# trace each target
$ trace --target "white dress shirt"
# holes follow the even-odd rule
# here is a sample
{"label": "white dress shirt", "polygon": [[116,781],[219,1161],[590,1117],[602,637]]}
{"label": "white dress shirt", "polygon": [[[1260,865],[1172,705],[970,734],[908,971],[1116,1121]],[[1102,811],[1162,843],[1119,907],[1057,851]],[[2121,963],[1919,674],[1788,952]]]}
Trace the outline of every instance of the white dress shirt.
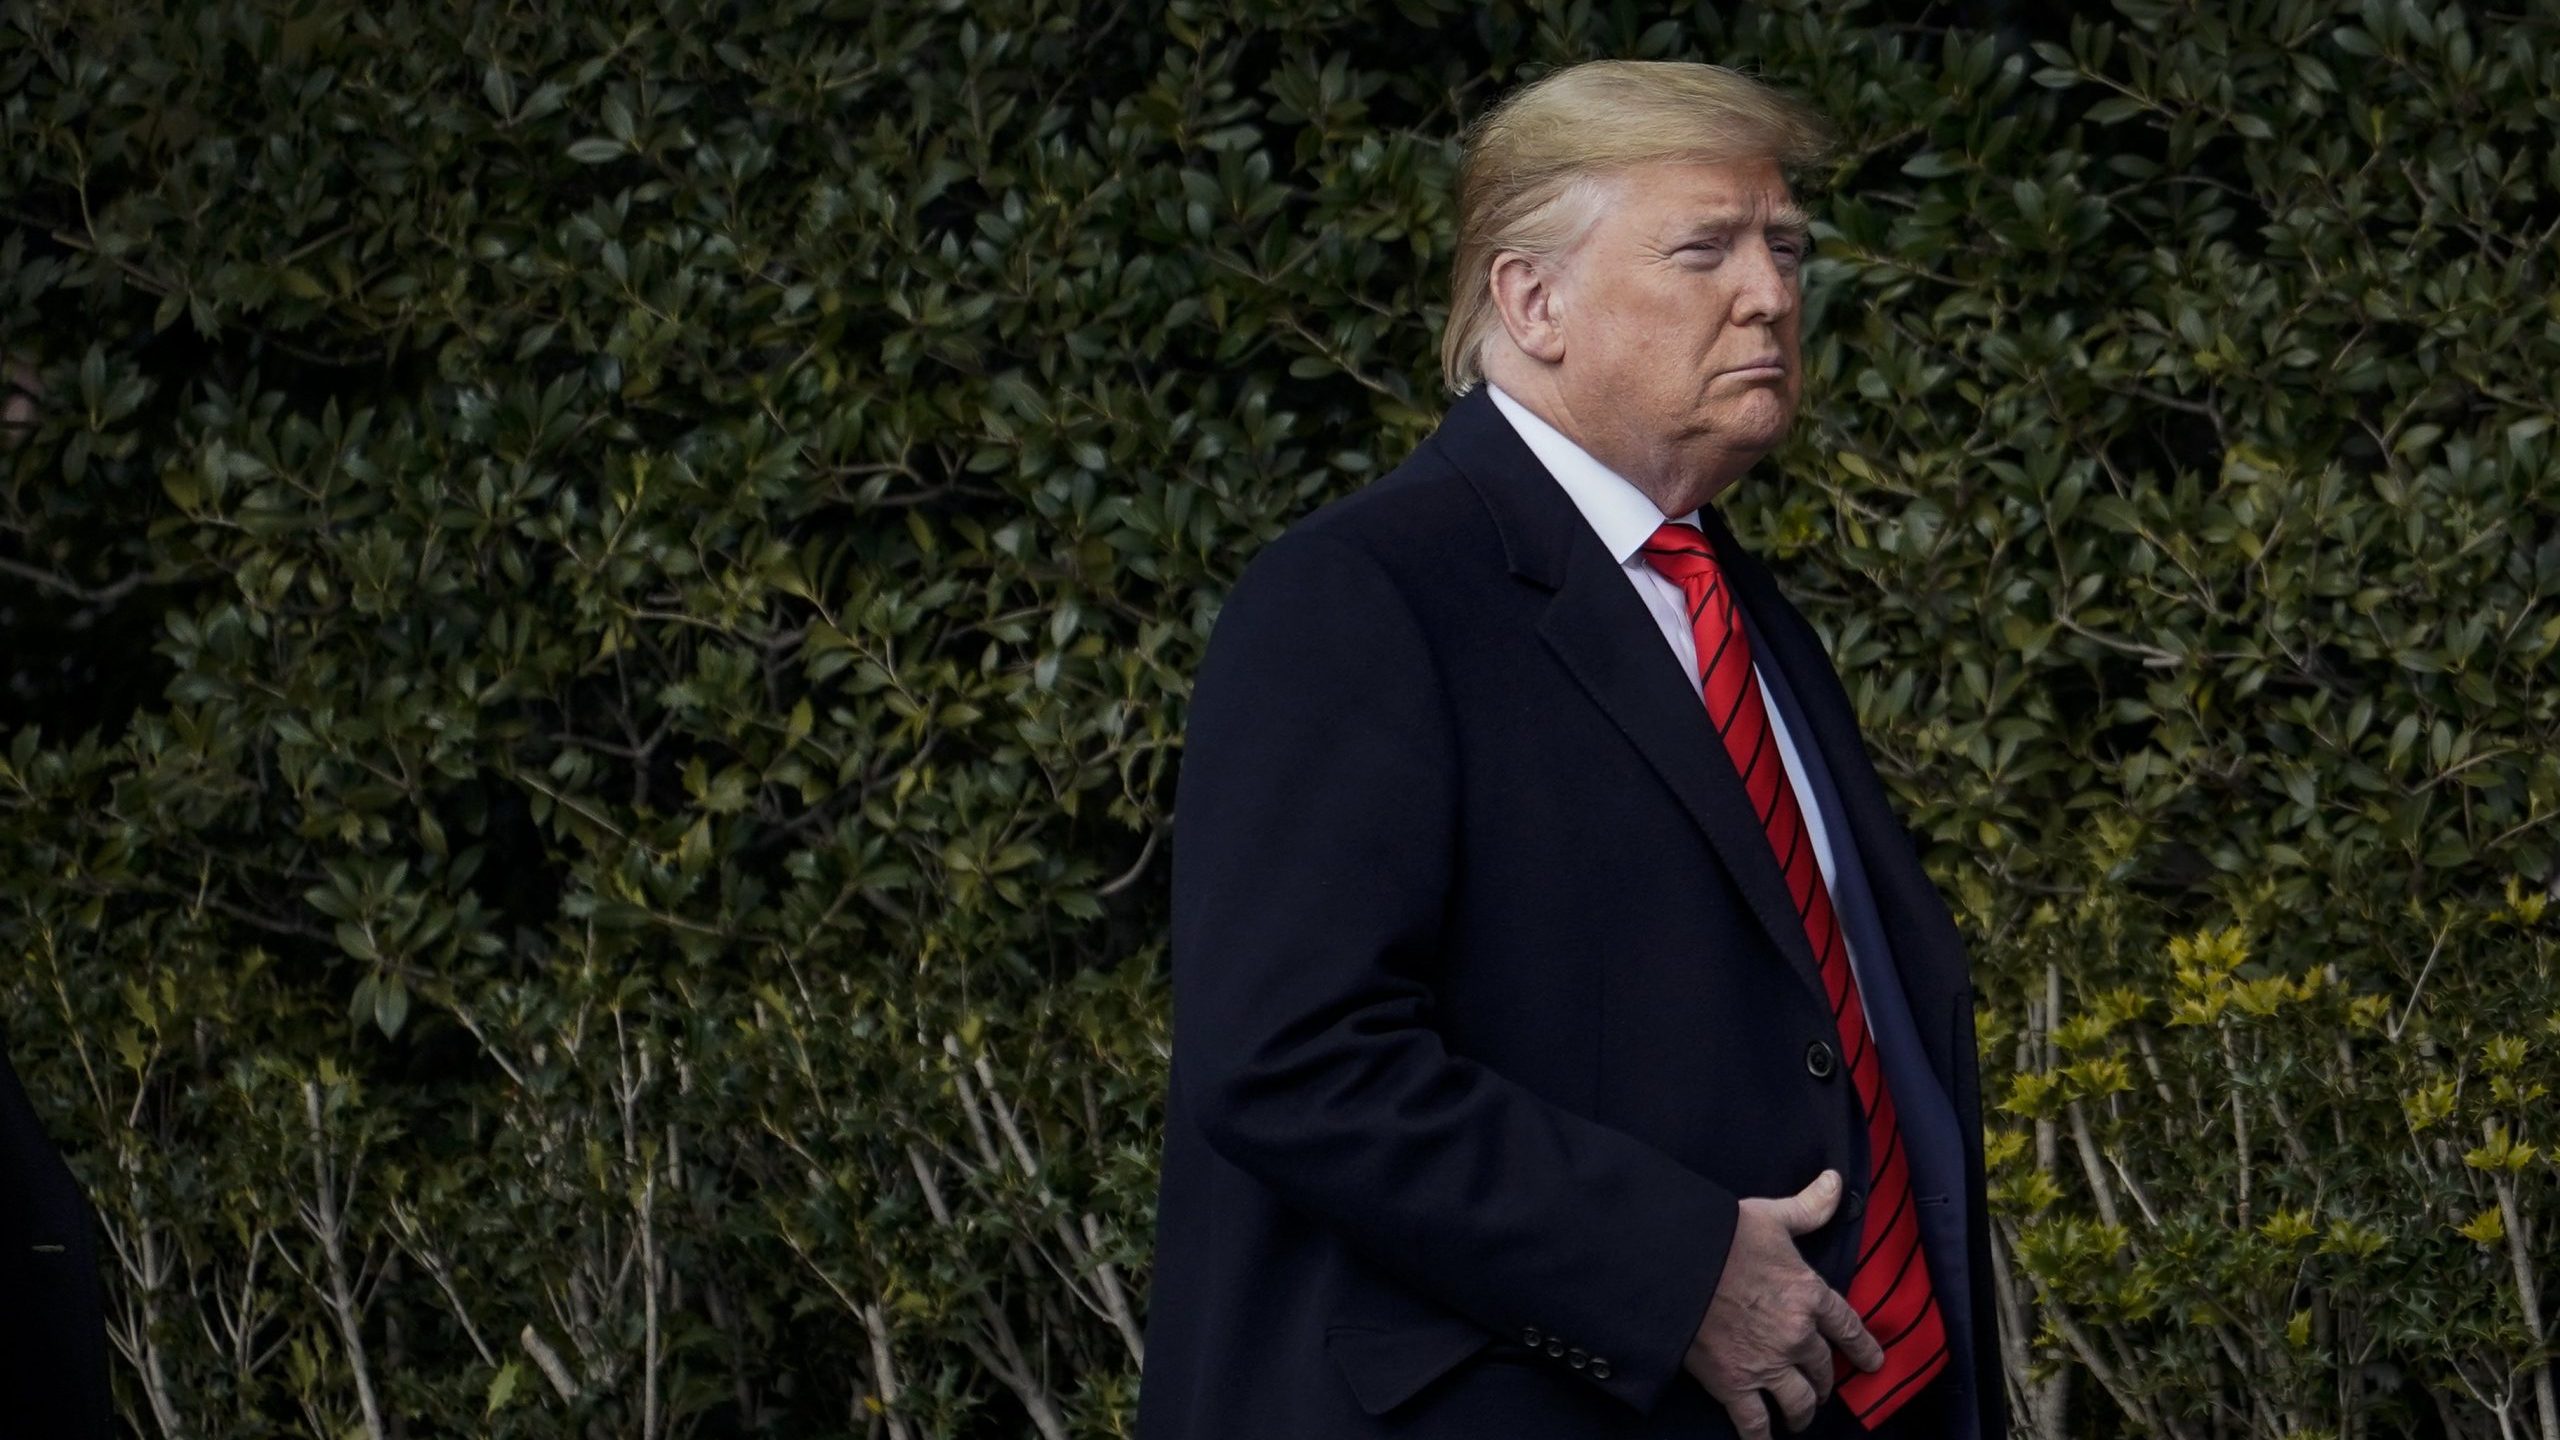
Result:
{"label": "white dress shirt", "polygon": [[[1489,397],[1572,500],[1651,612],[1692,691],[1699,695],[1703,714],[1703,685],[1685,595],[1678,583],[1656,570],[1639,552],[1667,518],[1701,529],[1695,508],[1678,517],[1667,517],[1644,491],[1597,460],[1582,447],[1488,380]],[[1827,892],[1832,883],[1833,858],[1820,811],[1804,778],[1797,751],[1778,706],[1768,700],[1765,679],[1759,686],[1785,771],[1808,830]],[[1862,993],[1868,981],[1843,928],[1843,940]],[[1753,658],[1755,680],[1761,675],[1758,655]]]}

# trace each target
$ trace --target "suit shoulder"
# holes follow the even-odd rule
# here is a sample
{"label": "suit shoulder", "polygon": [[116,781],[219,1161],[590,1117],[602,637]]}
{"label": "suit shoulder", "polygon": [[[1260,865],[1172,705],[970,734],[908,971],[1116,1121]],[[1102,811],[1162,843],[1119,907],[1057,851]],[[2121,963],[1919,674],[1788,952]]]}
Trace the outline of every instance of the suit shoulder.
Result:
{"label": "suit shoulder", "polygon": [[1426,442],[1390,471],[1358,489],[1328,501],[1289,524],[1265,549],[1312,539],[1327,540],[1359,550],[1400,579],[1443,571],[1467,555],[1500,542],[1472,486],[1437,448]]}

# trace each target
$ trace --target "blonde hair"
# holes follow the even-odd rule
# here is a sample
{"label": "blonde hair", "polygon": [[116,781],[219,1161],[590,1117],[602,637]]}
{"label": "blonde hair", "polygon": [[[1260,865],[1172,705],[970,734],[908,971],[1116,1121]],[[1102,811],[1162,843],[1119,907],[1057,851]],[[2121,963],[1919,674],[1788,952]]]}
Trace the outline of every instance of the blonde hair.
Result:
{"label": "blonde hair", "polygon": [[1506,250],[1544,260],[1571,248],[1596,222],[1608,178],[1630,166],[1657,161],[1729,162],[1768,156],[1790,170],[1815,164],[1829,156],[1832,138],[1822,118],[1805,103],[1732,69],[1698,62],[1592,60],[1556,70],[1516,90],[1479,117],[1466,134],[1458,187],[1458,219],[1450,309],[1442,344],[1443,381],[1451,394],[1461,394],[1482,378],[1481,345],[1500,320],[1490,285],[1491,261]]}

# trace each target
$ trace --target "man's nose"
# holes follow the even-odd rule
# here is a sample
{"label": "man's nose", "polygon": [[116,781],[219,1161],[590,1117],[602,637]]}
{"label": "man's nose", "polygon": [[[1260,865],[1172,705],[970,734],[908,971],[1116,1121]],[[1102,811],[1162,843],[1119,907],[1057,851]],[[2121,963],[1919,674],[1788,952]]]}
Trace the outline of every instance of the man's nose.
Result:
{"label": "man's nose", "polygon": [[1748,267],[1735,294],[1734,319],[1738,324],[1773,323],[1791,313],[1797,304],[1796,286],[1793,277],[1781,268],[1775,250],[1764,243],[1753,251],[1732,258]]}

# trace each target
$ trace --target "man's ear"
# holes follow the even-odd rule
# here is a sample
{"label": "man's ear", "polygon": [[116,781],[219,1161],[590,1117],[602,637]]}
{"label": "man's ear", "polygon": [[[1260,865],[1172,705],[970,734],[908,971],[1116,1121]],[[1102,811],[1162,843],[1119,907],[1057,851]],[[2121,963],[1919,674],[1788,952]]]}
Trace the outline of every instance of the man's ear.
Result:
{"label": "man's ear", "polygon": [[1529,356],[1549,364],[1560,361],[1564,355],[1563,302],[1552,263],[1543,263],[1519,251],[1503,251],[1495,257],[1489,277],[1492,295],[1505,330],[1514,345]]}

